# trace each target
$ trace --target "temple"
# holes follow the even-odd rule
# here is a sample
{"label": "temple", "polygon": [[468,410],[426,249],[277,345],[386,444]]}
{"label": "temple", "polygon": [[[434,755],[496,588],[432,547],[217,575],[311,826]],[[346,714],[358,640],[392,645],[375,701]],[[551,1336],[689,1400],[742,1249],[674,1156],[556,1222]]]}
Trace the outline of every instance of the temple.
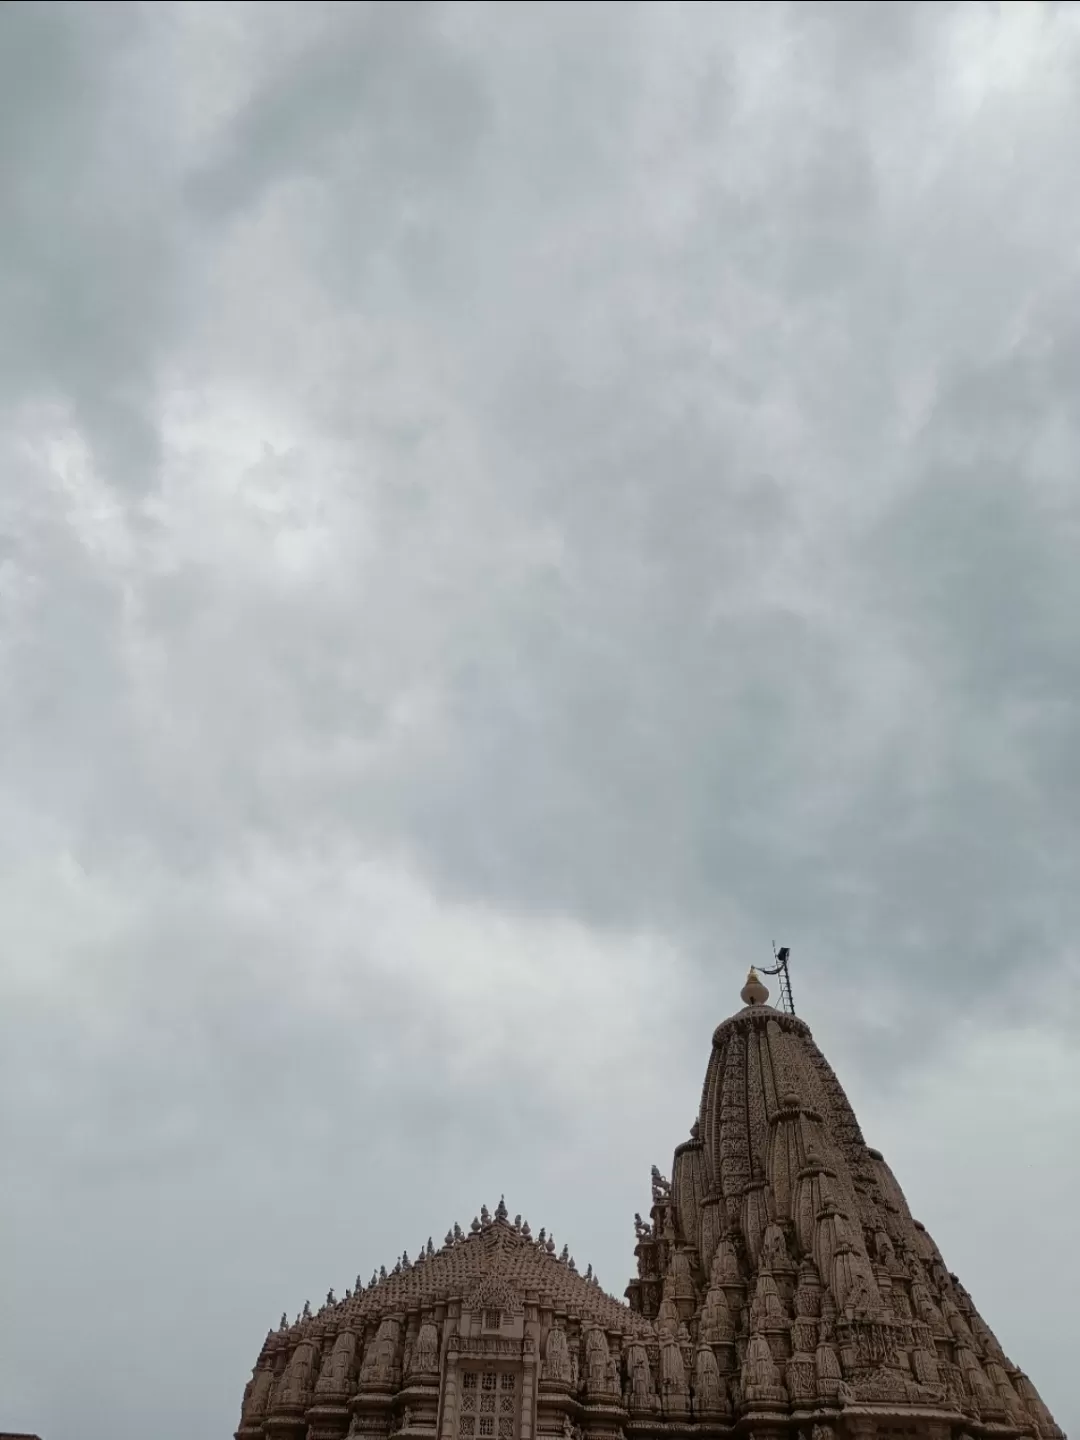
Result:
{"label": "temple", "polygon": [[802,1019],[768,1004],[769,992],[752,970],[740,995],[745,1006],[715,1029],[697,1121],[675,1152],[670,1181],[653,1167],[649,1219],[635,1216],[637,1273],[620,1302],[549,1239],[500,1205],[411,1259],[407,1255],[354,1291],[269,1333],[246,1389],[236,1440],[534,1440],[688,1440],[737,1434],[763,1440],[867,1440],[1064,1438],[1027,1375],[1011,1362],[909,1207],[883,1155],[867,1146],[845,1093]]}

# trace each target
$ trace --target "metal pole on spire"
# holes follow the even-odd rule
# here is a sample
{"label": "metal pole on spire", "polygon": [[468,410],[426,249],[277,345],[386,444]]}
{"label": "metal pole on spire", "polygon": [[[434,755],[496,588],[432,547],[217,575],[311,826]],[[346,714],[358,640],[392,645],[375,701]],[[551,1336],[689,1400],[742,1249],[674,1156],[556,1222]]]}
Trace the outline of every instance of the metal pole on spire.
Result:
{"label": "metal pole on spire", "polygon": [[773,949],[773,956],[776,963],[775,967],[770,969],[763,969],[762,974],[778,977],[781,1002],[784,1012],[795,1015],[788,967],[790,954],[790,947],[784,946],[777,950],[774,942]]}

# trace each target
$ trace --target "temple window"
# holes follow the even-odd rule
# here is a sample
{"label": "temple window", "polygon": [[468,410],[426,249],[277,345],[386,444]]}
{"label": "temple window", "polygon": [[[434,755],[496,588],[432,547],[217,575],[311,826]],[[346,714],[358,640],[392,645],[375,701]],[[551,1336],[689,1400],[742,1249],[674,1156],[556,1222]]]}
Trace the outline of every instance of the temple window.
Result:
{"label": "temple window", "polygon": [[514,1440],[517,1432],[518,1378],[516,1372],[491,1369],[482,1371],[468,1370],[463,1372],[461,1397],[458,1421],[458,1440]]}

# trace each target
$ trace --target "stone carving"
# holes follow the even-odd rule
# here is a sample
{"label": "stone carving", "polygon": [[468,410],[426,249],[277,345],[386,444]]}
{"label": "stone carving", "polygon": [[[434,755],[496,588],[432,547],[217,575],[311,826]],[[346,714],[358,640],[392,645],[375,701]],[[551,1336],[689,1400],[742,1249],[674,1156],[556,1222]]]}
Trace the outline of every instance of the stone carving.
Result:
{"label": "stone carving", "polygon": [[241,1409],[241,1428],[248,1426],[255,1427],[261,1422],[266,1413],[273,1382],[273,1372],[268,1369],[258,1369],[246,1386]]}
{"label": "stone carving", "polygon": [[838,1356],[834,1347],[824,1336],[823,1330],[823,1336],[819,1341],[815,1355],[815,1362],[818,1398],[822,1403],[833,1404],[838,1403],[842,1382],[842,1373]]}
{"label": "stone carving", "polygon": [[606,1337],[602,1329],[593,1325],[587,1332],[585,1339],[586,1392],[591,1396],[601,1396],[610,1393],[609,1376],[609,1366],[610,1354]]}
{"label": "stone carving", "polygon": [[757,1286],[751,1307],[750,1322],[752,1330],[758,1330],[765,1334],[786,1329],[789,1324],[784,1312],[775,1281],[770,1273],[764,1269],[759,1272]]}
{"label": "stone carving", "polygon": [[675,1300],[687,1299],[694,1300],[695,1288],[691,1272],[689,1257],[685,1249],[680,1246],[675,1248],[671,1255],[669,1273]]}
{"label": "stone carving", "polygon": [[652,1195],[654,1204],[665,1204],[671,1199],[671,1182],[664,1177],[654,1163],[651,1170],[652,1182]]}
{"label": "stone carving", "polygon": [[438,1328],[432,1319],[426,1319],[421,1326],[405,1372],[409,1378],[438,1375],[440,1360]]}
{"label": "stone carving", "polygon": [[694,1409],[699,1416],[726,1416],[729,1412],[726,1392],[724,1388],[715,1354],[708,1344],[698,1344],[694,1360]]}
{"label": "stone carving", "polygon": [[665,1413],[671,1415],[686,1415],[689,1408],[689,1392],[685,1364],[681,1348],[671,1330],[661,1333],[660,1348],[660,1391],[662,1407]]}
{"label": "stone carving", "polygon": [[545,1349],[544,1370],[544,1377],[551,1381],[568,1386],[572,1384],[573,1374],[570,1354],[565,1331],[561,1326],[552,1326],[549,1332]]}
{"label": "stone carving", "polygon": [[401,1339],[401,1322],[398,1316],[388,1316],[381,1322],[375,1340],[366,1348],[358,1382],[361,1388],[393,1388],[399,1377],[398,1353]]}
{"label": "stone carving", "polygon": [[[385,1440],[399,1414],[406,1429],[435,1438],[435,1388],[444,1347],[454,1367],[535,1374],[537,1345],[544,1338],[542,1375],[551,1410],[584,1401],[593,1440],[619,1440],[624,1406],[650,1440],[680,1440],[692,1418],[706,1435],[732,1417],[728,1393],[737,1398],[748,1438],[802,1421],[801,1440],[835,1440],[830,1426],[809,1420],[856,1403],[870,1408],[895,1440],[943,1440],[948,1423],[935,1429],[915,1417],[930,1411],[956,1416],[955,1430],[1007,1432],[1033,1440],[1064,1440],[1029,1378],[1012,1365],[923,1226],[912,1218],[899,1186],[879,1152],[868,1150],[845,1093],[802,1020],[772,1007],[759,976],[747,981],[744,1007],[716,1028],[691,1142],[677,1149],[669,1181],[654,1166],[651,1193],[656,1223],[635,1215],[637,1271],[624,1303],[603,1292],[590,1268],[580,1276],[565,1245],[557,1259],[554,1238],[509,1215],[502,1197],[492,1214],[484,1207],[467,1234],[455,1222],[438,1252],[430,1241],[337,1300],[331,1290],[316,1318],[310,1305],[268,1337],[243,1397],[238,1440],[302,1440],[307,1410],[307,1440],[341,1440],[353,1395],[351,1434]],[[542,1399],[533,1440],[558,1433]],[[872,1438],[850,1409],[841,1424],[857,1440]],[[472,1440],[515,1440],[498,1428],[476,1432]],[[579,1440],[570,1415],[567,1440]]]}
{"label": "stone carving", "polygon": [[761,1333],[754,1333],[750,1339],[743,1362],[742,1375],[742,1391],[745,1403],[783,1403],[787,1397],[767,1339]]}
{"label": "stone carving", "polygon": [[521,1296],[502,1274],[497,1270],[484,1276],[480,1283],[470,1293],[466,1301],[466,1309],[478,1313],[493,1309],[511,1316],[521,1315],[523,1307]]}
{"label": "stone carving", "polygon": [[275,1412],[305,1409],[311,1402],[317,1350],[313,1341],[303,1340],[295,1349],[289,1361],[275,1396],[273,1408]]}
{"label": "stone carving", "polygon": [[627,1355],[627,1369],[629,1378],[630,1408],[634,1413],[649,1413],[655,1408],[655,1394],[651,1369],[645,1345],[636,1342],[629,1347]]}
{"label": "stone carving", "polygon": [[795,1268],[789,1254],[783,1232],[779,1225],[774,1222],[767,1226],[763,1241],[761,1263],[763,1267],[775,1273],[786,1272]]}
{"label": "stone carving", "polygon": [[800,1267],[794,1299],[794,1310],[797,1317],[806,1318],[816,1318],[821,1312],[821,1285],[816,1269],[811,1261],[804,1261]]}
{"label": "stone carving", "polygon": [[316,1398],[333,1397],[349,1398],[351,1392],[351,1379],[357,1344],[357,1335],[350,1330],[343,1330],[337,1337],[319,1376],[315,1389]]}
{"label": "stone carving", "polygon": [[701,1315],[700,1328],[702,1338],[711,1345],[723,1345],[733,1343],[735,1336],[735,1328],[725,1292],[715,1285],[709,1291]]}

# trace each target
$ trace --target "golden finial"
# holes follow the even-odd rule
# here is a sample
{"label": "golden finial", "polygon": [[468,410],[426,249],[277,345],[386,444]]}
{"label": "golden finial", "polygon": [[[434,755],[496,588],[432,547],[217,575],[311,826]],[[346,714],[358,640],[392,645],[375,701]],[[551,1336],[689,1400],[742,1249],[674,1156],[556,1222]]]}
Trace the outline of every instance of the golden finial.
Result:
{"label": "golden finial", "polygon": [[768,1000],[770,992],[760,979],[755,968],[751,967],[748,973],[747,980],[741,992],[741,998],[746,1006],[762,1005]]}

